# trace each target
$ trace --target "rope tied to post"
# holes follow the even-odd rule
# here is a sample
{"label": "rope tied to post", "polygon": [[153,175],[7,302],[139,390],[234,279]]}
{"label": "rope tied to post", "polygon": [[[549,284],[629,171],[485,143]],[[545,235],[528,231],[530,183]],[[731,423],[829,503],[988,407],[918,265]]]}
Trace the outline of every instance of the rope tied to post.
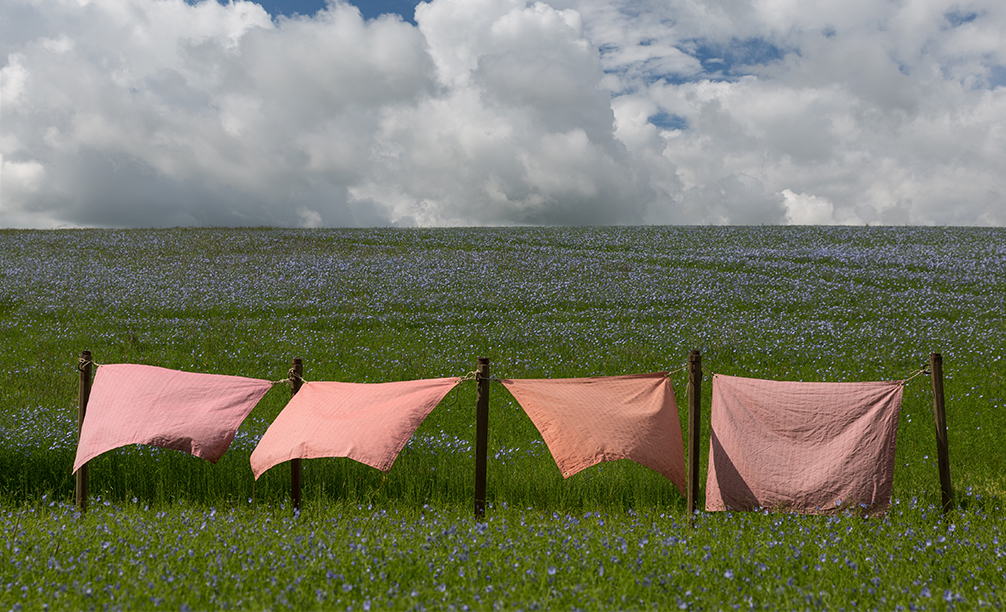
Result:
{"label": "rope tied to post", "polygon": [[[477,371],[471,371],[464,375],[458,378],[458,384],[478,380],[479,372]],[[452,407],[458,404],[458,394],[456,388],[451,391],[453,394],[453,400],[444,405],[447,407]],[[494,382],[499,382],[499,379],[495,375],[490,376],[485,379]]]}
{"label": "rope tied to post", "polygon": [[[472,371],[458,378],[459,384],[477,379],[478,371]],[[459,395],[455,386],[455,389],[450,390],[453,395],[453,400],[444,405],[449,408],[456,406],[459,400]]]}
{"label": "rope tied to post", "polygon": [[301,376],[291,367],[286,378],[269,382],[274,385],[281,384],[289,384],[292,388],[294,381],[298,381],[304,384],[309,383]]}

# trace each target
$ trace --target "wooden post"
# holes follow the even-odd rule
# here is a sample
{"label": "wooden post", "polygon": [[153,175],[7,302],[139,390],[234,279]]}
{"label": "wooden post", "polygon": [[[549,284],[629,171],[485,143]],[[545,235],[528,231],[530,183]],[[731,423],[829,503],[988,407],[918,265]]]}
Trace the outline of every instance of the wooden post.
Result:
{"label": "wooden post", "polygon": [[692,350],[689,355],[688,366],[687,400],[688,410],[688,458],[686,492],[686,507],[690,525],[694,525],[694,515],[699,487],[700,432],[701,426],[701,386],[702,378],[701,355],[698,350]]}
{"label": "wooden post", "polygon": [[[295,512],[299,512],[301,508],[302,458],[293,458],[291,461],[291,496],[293,507]],[[301,358],[294,358],[290,372],[291,392],[291,399],[300,389],[302,384],[303,364]]]}
{"label": "wooden post", "polygon": [[[81,354],[78,366],[79,374],[78,397],[78,444],[90,394],[93,365],[90,351],[84,350]],[[75,504],[81,513],[86,512],[88,496],[88,464],[84,463],[76,472],[75,489]]]}
{"label": "wooden post", "polygon": [[476,449],[475,500],[475,516],[483,519],[485,510],[487,473],[488,419],[490,377],[490,363],[488,358],[479,358],[476,374],[477,390],[476,423]]}
{"label": "wooden post", "polygon": [[954,509],[953,493],[950,474],[948,444],[942,364],[942,356],[938,353],[931,353],[930,358],[930,369],[933,393],[933,407],[936,433],[939,474],[942,493],[942,505],[944,514]]}

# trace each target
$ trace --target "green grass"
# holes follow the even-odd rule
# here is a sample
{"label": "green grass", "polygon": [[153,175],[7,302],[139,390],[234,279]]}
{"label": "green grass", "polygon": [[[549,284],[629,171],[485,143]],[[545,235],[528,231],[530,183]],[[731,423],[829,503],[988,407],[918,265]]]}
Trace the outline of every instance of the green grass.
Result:
{"label": "green grass", "polygon": [[396,609],[513,610],[524,609],[936,609],[1006,606],[1006,578],[1001,571],[1003,511],[984,512],[978,504],[943,523],[931,507],[900,501],[885,518],[823,517],[757,513],[700,515],[693,530],[680,515],[650,509],[621,512],[550,513],[495,505],[479,523],[467,511],[453,506],[390,504],[383,509],[326,502],[308,503],[299,518],[278,505],[239,504],[220,508],[181,502],[158,509],[139,503],[97,504],[82,517],[70,506],[40,503],[3,512],[0,519],[7,535],[8,557],[0,568],[0,599],[8,607],[71,609]]}
{"label": "green grass", "polygon": [[[1001,432],[1006,430],[1003,348],[1006,331],[1006,231],[996,228],[753,228],[522,228],[410,230],[312,230],[0,231],[0,507],[9,528],[0,603],[46,602],[56,607],[150,607],[148,596],[162,597],[166,607],[262,607],[360,606],[367,599],[354,589],[337,605],[339,584],[317,602],[316,586],[285,594],[226,561],[217,570],[219,591],[205,590],[190,579],[179,593],[123,570],[117,597],[103,591],[114,576],[93,573],[86,581],[49,567],[29,569],[24,551],[39,552],[50,531],[76,533],[65,541],[95,566],[101,542],[121,538],[156,555],[172,526],[214,509],[248,534],[268,518],[307,539],[321,521],[377,524],[386,538],[436,517],[443,529],[472,530],[473,463],[475,383],[461,385],[432,413],[387,475],[345,459],[304,461],[305,514],[293,523],[287,504],[290,470],[280,464],[254,482],[247,460],[257,440],[287,401],[290,391],[277,385],[253,411],[228,453],[215,465],[175,452],[136,446],[107,453],[90,463],[94,516],[72,519],[72,465],[76,441],[77,355],[88,348],[98,363],[144,363],[183,370],[282,379],[293,357],[304,358],[306,379],[372,382],[464,375],[486,356],[498,377],[558,377],[624,374],[680,368],[691,349],[701,349],[705,368],[703,448],[707,449],[711,373],[805,381],[899,380],[923,366],[933,350],[943,353],[952,477],[964,505],[951,535],[933,510],[939,501],[931,393],[926,376],[907,386],[899,426],[895,481],[896,509],[888,519],[859,522],[840,544],[818,543],[832,557],[844,546],[856,572],[829,560],[819,571],[777,553],[837,531],[828,518],[703,514],[697,531],[684,533],[684,501],[668,480],[624,460],[594,467],[564,481],[529,419],[500,384],[491,386],[488,500],[490,527],[528,522],[555,537],[484,541],[482,554],[499,568],[514,555],[530,558],[545,545],[576,562],[580,593],[540,561],[533,576],[508,571],[506,606],[639,607],[679,605],[722,608],[752,600],[772,607],[951,606],[956,592],[974,607],[979,600],[1004,604],[995,587],[1006,579],[994,572],[1004,484]],[[665,538],[687,536],[692,557],[672,563],[644,551],[646,572],[621,559],[605,568],[609,578],[591,577],[567,540],[645,538],[655,524]],[[374,589],[448,586],[456,598],[421,589],[415,604],[486,608],[496,601],[469,584],[407,573],[374,581]],[[282,580],[349,563],[316,558],[310,572],[288,551]],[[289,545],[280,536],[238,545],[242,554],[267,556]],[[434,554],[416,545],[387,563],[419,563]],[[733,580],[722,577],[742,546],[762,561],[736,566]],[[408,607],[413,600],[379,596],[367,591],[374,607]],[[672,378],[684,419],[685,375],[679,371]],[[607,515],[606,527],[586,529],[586,512]],[[164,554],[161,564],[177,574],[188,561]],[[61,545],[54,561],[67,568],[71,554]],[[885,562],[865,561],[873,548],[891,557]],[[971,546],[955,544],[966,524]],[[953,544],[936,547],[937,531]]]}

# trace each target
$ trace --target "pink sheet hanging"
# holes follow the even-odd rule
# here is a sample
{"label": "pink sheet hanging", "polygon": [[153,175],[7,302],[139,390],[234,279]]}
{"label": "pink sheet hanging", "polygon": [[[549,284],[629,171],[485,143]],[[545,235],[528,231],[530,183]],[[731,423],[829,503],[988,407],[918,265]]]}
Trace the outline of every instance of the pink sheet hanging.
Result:
{"label": "pink sheet hanging", "polygon": [[851,509],[869,515],[886,510],[891,499],[897,426],[903,391],[902,381],[851,383],[810,383],[773,381],[713,375],[710,457],[706,488],[707,511],[764,509],[827,515]]}
{"label": "pink sheet hanging", "polygon": [[152,366],[129,364],[100,365],[96,371],[79,440],[73,471],[77,471],[87,461],[109,450],[131,444],[145,444],[187,452],[215,463],[228,448],[239,426],[272,385],[270,381],[232,376],[183,372]]}
{"label": "pink sheet hanging", "polygon": [[312,382],[304,384],[270,426],[251,455],[251,466],[256,479],[265,471],[276,464],[296,458],[347,457],[383,471],[388,471],[410,437],[433,409],[462,379],[448,378],[370,384],[335,382]]}
{"label": "pink sheet hanging", "polygon": [[503,379],[499,381],[510,391],[538,429],[564,477],[568,477],[586,468],[605,461],[629,459],[652,469],[665,476],[684,494],[686,472],[682,437],[677,405],[672,386],[665,372],[623,376],[558,379]]}

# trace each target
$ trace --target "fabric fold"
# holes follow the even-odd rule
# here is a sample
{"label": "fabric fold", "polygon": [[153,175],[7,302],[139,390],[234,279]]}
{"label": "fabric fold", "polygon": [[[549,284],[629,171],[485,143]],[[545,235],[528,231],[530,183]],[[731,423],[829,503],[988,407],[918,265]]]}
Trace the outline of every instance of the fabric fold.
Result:
{"label": "fabric fold", "polygon": [[388,471],[406,443],[426,417],[462,379],[447,378],[381,383],[312,382],[304,384],[270,426],[251,455],[251,466],[256,479],[270,467],[295,458],[346,457],[383,471]]}
{"label": "fabric fold", "polygon": [[244,419],[272,386],[270,381],[233,376],[184,372],[152,366],[131,364],[100,365],[96,372],[80,434],[73,472],[77,471],[87,461],[109,450],[131,444],[145,444],[183,451],[213,462],[217,461],[227,449]]}
{"label": "fabric fold", "polygon": [[881,512],[889,508],[892,490],[897,427],[903,391],[903,382],[821,383],[785,382],[713,375],[710,454],[706,488],[707,511],[767,509],[815,514],[832,514],[850,509],[864,513]]}
{"label": "fabric fold", "polygon": [[654,470],[666,477],[684,494],[686,473],[683,443],[677,405],[672,386],[665,372],[622,376],[559,379],[500,379],[501,383],[506,387],[525,411],[542,436],[563,476],[567,478],[584,469],[605,461],[628,459]]}

